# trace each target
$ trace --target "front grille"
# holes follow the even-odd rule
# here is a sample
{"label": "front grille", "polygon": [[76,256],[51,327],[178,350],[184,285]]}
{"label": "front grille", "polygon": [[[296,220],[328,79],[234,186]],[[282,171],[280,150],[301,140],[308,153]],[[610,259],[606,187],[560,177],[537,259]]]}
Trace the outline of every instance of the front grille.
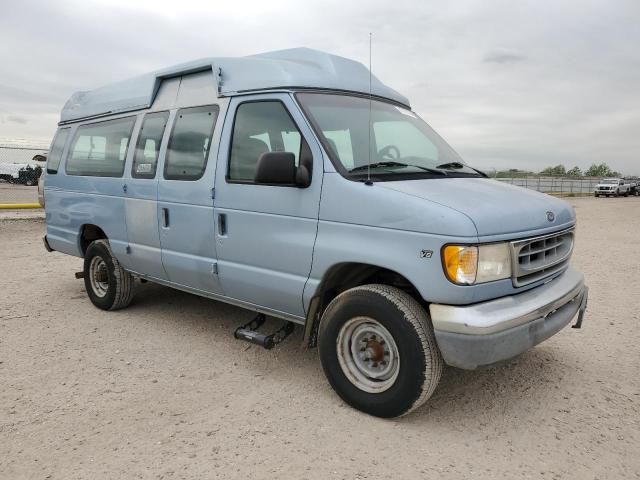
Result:
{"label": "front grille", "polygon": [[555,233],[538,237],[511,242],[513,273],[513,283],[516,288],[541,280],[567,268],[574,244],[574,228]]}

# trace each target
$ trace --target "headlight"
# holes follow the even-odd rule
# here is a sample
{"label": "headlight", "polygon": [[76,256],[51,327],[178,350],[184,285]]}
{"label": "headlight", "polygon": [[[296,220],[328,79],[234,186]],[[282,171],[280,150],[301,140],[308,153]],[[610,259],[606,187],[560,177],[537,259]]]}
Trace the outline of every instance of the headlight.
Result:
{"label": "headlight", "polygon": [[508,243],[498,243],[476,246],[448,245],[442,251],[442,258],[444,270],[448,279],[456,284],[469,285],[488,282],[511,277],[511,257]]}

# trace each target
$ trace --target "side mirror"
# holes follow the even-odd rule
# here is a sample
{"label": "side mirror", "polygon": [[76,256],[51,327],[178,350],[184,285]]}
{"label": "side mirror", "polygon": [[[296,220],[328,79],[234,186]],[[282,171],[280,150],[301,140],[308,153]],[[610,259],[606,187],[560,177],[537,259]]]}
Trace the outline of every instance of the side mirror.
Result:
{"label": "side mirror", "polygon": [[296,178],[295,155],[289,152],[265,152],[259,158],[257,164],[255,178],[255,183],[285,185],[296,185]]}
{"label": "side mirror", "polygon": [[308,168],[304,165],[300,165],[296,171],[296,185],[300,188],[307,188],[311,183],[311,174]]}

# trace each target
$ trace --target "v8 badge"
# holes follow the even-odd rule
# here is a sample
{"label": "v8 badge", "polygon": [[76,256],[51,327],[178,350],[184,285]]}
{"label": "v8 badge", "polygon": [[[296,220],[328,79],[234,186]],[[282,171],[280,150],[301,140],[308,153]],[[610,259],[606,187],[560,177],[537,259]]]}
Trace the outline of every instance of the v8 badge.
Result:
{"label": "v8 badge", "polygon": [[421,250],[420,253],[420,258],[432,258],[433,252],[432,250]]}

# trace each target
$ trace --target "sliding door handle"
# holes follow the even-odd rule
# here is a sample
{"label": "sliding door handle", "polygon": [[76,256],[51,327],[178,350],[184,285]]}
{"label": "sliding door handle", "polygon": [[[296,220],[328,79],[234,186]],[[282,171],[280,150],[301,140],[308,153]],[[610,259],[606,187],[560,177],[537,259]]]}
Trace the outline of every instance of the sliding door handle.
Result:
{"label": "sliding door handle", "polygon": [[168,228],[170,224],[169,216],[169,212],[168,208],[162,208],[162,220],[163,226],[164,228]]}
{"label": "sliding door handle", "polygon": [[218,235],[223,236],[227,235],[227,219],[226,214],[222,213],[218,214]]}

